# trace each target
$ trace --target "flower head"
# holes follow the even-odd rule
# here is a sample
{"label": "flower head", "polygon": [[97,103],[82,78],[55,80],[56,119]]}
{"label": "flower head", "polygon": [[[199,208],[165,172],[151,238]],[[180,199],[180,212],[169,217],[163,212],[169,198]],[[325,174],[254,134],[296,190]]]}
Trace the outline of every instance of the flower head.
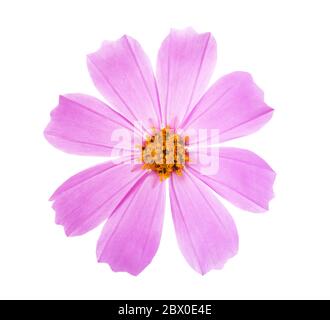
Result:
{"label": "flower head", "polygon": [[109,161],[86,170],[72,177],[57,189],[51,198],[56,214],[56,222],[64,226],[66,234],[70,236],[85,234],[106,220],[97,247],[98,260],[109,264],[114,271],[124,271],[137,275],[152,261],[160,241],[164,213],[166,181],[169,181],[169,188],[172,214],[179,246],[188,263],[197,271],[203,274],[214,268],[221,268],[227,260],[236,254],[238,247],[238,236],[234,221],[228,212],[211,191],[211,189],[240,208],[254,212],[265,212],[268,208],[268,204],[273,195],[272,189],[275,173],[265,161],[252,152],[238,148],[218,147],[219,143],[255,132],[271,118],[273,110],[264,103],[262,91],[257,87],[248,73],[235,72],[222,77],[206,90],[216,62],[216,42],[210,33],[199,34],[190,28],[183,30],[172,30],[162,44],[158,56],[157,69],[155,77],[148,58],[137,41],[127,35],[114,42],[105,42],[97,52],[88,55],[87,64],[94,84],[106,100],[107,104],[91,96],[80,94],[69,94],[60,96],[58,106],[51,112],[51,120],[45,131],[46,139],[59,149],[71,153],[95,156],[121,156],[121,161]]}
{"label": "flower head", "polygon": [[146,138],[141,148],[141,160],[143,164],[142,168],[152,170],[158,174],[161,181],[170,177],[172,173],[175,173],[181,177],[185,163],[189,162],[189,155],[186,146],[187,137],[183,138],[173,131],[169,126],[154,133]]}

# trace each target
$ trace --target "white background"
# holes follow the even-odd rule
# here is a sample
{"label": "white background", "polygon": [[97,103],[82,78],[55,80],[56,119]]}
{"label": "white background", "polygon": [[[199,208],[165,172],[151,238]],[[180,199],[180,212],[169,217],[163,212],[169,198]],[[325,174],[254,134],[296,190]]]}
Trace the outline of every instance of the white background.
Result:
{"label": "white background", "polygon": [[[290,298],[330,298],[330,157],[329,152],[330,122],[330,61],[330,8],[327,1],[176,1],[58,1],[12,1],[0,1],[0,110],[1,150],[0,183],[1,187],[0,210],[0,298],[44,298],[171,299]],[[218,63],[213,80],[225,73],[237,70],[249,71],[264,90],[266,101],[276,110],[272,121],[256,134],[227,144],[251,149],[266,159],[278,173],[275,187],[276,197],[271,203],[269,212],[265,214],[253,214],[237,209],[224,201],[236,221],[240,237],[240,249],[238,255],[229,261],[223,270],[211,272],[204,276],[194,273],[178,250],[168,205],[160,248],[151,265],[138,277],[112,272],[108,266],[96,263],[95,248],[100,228],[80,237],[67,238],[60,226],[55,225],[51,204],[47,200],[54,189],[70,176],[85,168],[104,160],[65,154],[50,146],[43,137],[43,130],[49,120],[49,112],[56,106],[59,93],[82,92],[100,97],[89,77],[85,63],[86,54],[95,51],[104,39],[113,40],[125,33],[138,39],[154,63],[159,45],[171,27],[181,28],[191,26],[200,32],[211,31],[218,42]]]}

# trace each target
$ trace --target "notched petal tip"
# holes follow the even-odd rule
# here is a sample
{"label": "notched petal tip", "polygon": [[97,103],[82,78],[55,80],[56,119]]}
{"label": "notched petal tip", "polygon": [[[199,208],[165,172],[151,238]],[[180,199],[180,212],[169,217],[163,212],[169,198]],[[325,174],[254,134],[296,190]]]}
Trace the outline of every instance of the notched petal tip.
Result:
{"label": "notched petal tip", "polygon": [[270,204],[271,202],[275,197],[275,195],[274,186],[277,175],[275,171],[270,167],[270,169],[272,173],[271,189],[271,193],[269,197],[268,201],[265,206],[264,211],[260,211],[260,213],[264,213],[269,211]]}
{"label": "notched petal tip", "polygon": [[54,220],[55,224],[61,228],[66,236],[69,237],[75,236],[72,233],[72,229],[70,232],[69,227],[71,226],[64,225],[66,224],[62,221],[60,221],[59,216],[53,204],[52,208],[54,211],[55,215]]}
{"label": "notched petal tip", "polygon": [[125,273],[135,277],[142,273],[145,269],[146,267],[140,270],[129,270],[119,269],[113,266],[108,262],[104,260],[100,259],[102,258],[97,257],[97,262],[100,263],[108,265],[111,270],[112,271],[118,273]]}
{"label": "notched petal tip", "polygon": [[[228,258],[223,260],[223,261],[215,266],[213,266],[204,270],[194,268],[195,271],[201,275],[204,276],[213,271],[221,270],[224,269],[227,264],[231,259],[235,257],[238,252],[238,248],[236,251],[231,254],[233,255],[228,256]],[[238,244],[238,241],[237,242]]]}
{"label": "notched petal tip", "polygon": [[99,46],[95,51],[91,52],[86,55],[87,57],[98,53],[102,52],[103,49],[107,49],[110,46],[115,46],[119,43],[123,41],[132,40],[134,41],[134,38],[126,34],[124,34],[118,38],[114,40],[103,40]]}
{"label": "notched petal tip", "polygon": [[170,28],[170,34],[176,33],[179,34],[188,34],[200,36],[206,36],[204,35],[212,36],[212,33],[210,32],[202,32],[200,33],[196,31],[194,27],[190,26],[183,28]]}
{"label": "notched petal tip", "polygon": [[254,209],[256,210],[248,210],[254,213],[265,213],[269,211],[271,202],[275,197],[274,186],[277,174],[276,173],[272,168],[273,167],[269,166],[267,162],[264,163],[268,166],[268,170],[270,171],[270,177],[269,188],[270,190],[268,199],[266,199],[263,205],[261,205],[257,208]]}
{"label": "notched petal tip", "polygon": [[211,266],[204,270],[202,272],[198,271],[202,276],[204,276],[210,272],[213,271],[220,270],[224,269],[227,264],[230,260],[236,256],[239,250],[239,237],[237,229],[235,224],[235,228],[234,232],[233,237],[235,244],[235,246],[229,245],[229,249],[226,257],[225,257],[215,265]]}

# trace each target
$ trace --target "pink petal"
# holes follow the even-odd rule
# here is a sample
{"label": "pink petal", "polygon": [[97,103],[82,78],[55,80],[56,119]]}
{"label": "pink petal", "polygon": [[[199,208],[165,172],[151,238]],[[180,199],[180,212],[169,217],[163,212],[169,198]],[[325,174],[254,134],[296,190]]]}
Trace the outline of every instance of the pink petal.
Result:
{"label": "pink petal", "polygon": [[213,269],[222,268],[225,262],[237,253],[238,247],[238,237],[235,224],[229,213],[211,192],[212,192],[205,184],[191,174],[187,169],[182,176],[172,175],[170,182],[170,196],[172,212],[176,233],[180,248],[188,263],[199,273],[204,274]]}
{"label": "pink petal", "polygon": [[[85,155],[110,156],[112,150],[118,148],[118,141],[113,141],[112,134],[117,130],[127,130],[132,133],[133,128],[129,121],[102,102],[95,98],[87,95],[79,94],[69,94],[64,96],[59,96],[59,105],[51,112],[51,120],[44,132],[46,139],[54,146],[66,152]],[[126,143],[122,143],[120,149],[131,151],[131,140]]]}
{"label": "pink petal", "polygon": [[160,240],[163,221],[165,198],[165,184],[160,182],[158,177],[152,173],[138,182],[116,209],[105,225],[97,246],[97,254],[99,262],[104,262],[109,264],[113,271],[125,271],[137,276],[151,261],[155,254],[158,248]]}
{"label": "pink petal", "polygon": [[142,121],[145,127],[155,126],[159,128],[160,120],[160,109],[158,99],[158,95],[155,80],[150,61],[138,42],[129,36],[124,36],[115,42],[105,42],[98,51],[89,55],[87,61],[90,74],[95,85],[104,97],[122,114],[132,122],[137,121]]}
{"label": "pink petal", "polygon": [[178,127],[185,115],[189,112],[204,93],[214,69],[216,61],[216,42],[210,33],[197,34],[192,28],[181,30],[171,30],[169,35],[162,44],[158,54],[157,73],[157,80],[161,105],[162,106],[163,120],[173,127]]}
{"label": "pink petal", "polygon": [[[183,128],[204,129],[219,129],[219,141],[224,141],[247,135],[256,131],[264,125],[271,118],[273,110],[264,103],[263,93],[254,82],[250,74],[243,72],[235,72],[225,76],[220,79],[209,89],[184,122]],[[190,143],[196,143],[197,141],[191,140]]]}
{"label": "pink petal", "polygon": [[91,168],[77,174],[69,179],[56,190],[50,200],[54,200],[53,207],[56,212],[56,223],[63,225],[67,235],[72,236],[84,234],[94,228],[111,215],[113,211],[134,185],[145,173],[141,170],[132,171],[132,165],[126,163],[116,164],[108,162]]}
{"label": "pink petal", "polygon": [[276,174],[266,162],[258,156],[250,151],[236,148],[220,148],[219,157],[214,157],[209,161],[219,161],[218,170],[214,175],[203,175],[203,167],[199,164],[191,164],[190,167],[194,175],[203,181],[213,189],[220,195],[242,209],[254,212],[263,212],[267,210],[269,202],[273,197],[273,185]]}

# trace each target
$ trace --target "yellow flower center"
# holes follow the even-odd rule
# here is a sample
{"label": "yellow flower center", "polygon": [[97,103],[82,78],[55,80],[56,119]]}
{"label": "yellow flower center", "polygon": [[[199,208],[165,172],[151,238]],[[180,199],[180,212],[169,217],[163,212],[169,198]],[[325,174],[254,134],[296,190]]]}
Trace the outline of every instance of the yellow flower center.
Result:
{"label": "yellow flower center", "polygon": [[151,170],[157,173],[162,181],[170,177],[171,173],[175,172],[178,176],[182,175],[185,163],[189,161],[189,155],[186,147],[189,140],[189,136],[182,137],[174,132],[169,126],[158,131],[154,130],[151,136],[148,136],[143,143],[141,150],[143,166],[142,168],[146,170]]}

